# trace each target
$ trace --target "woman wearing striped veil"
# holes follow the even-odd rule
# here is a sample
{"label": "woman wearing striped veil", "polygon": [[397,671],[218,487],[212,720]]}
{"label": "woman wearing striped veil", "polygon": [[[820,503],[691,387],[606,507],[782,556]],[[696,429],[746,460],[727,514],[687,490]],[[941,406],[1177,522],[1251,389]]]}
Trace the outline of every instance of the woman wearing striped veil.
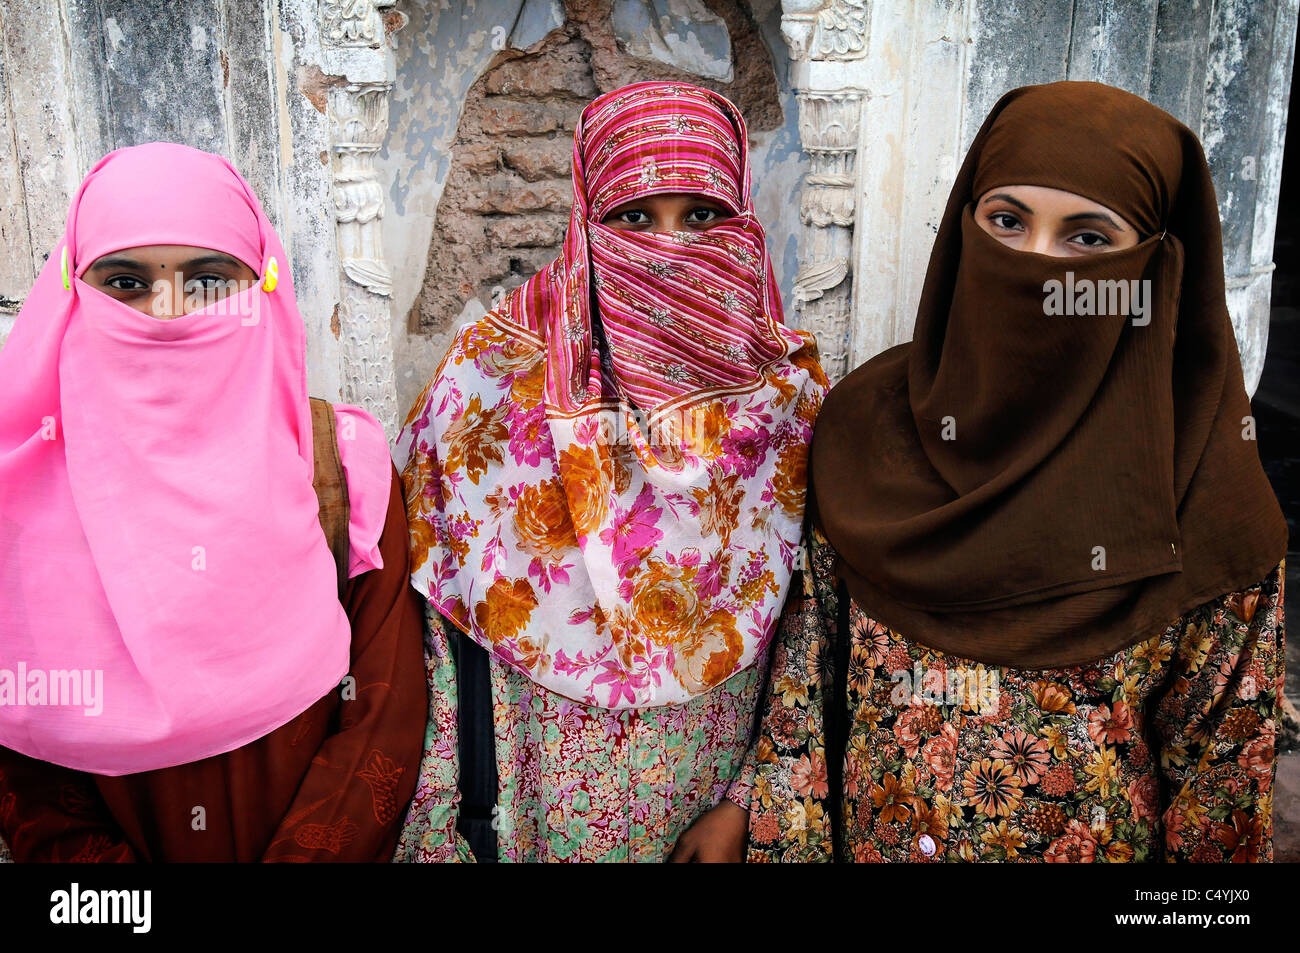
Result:
{"label": "woman wearing striped veil", "polygon": [[456,832],[483,820],[473,854],[500,860],[663,860],[692,821],[729,794],[744,804],[748,785],[741,771],[770,638],[797,562],[811,429],[826,388],[810,337],[786,327],[762,231],[751,204],[746,128],[735,106],[717,94],[684,84],[644,83],[606,93],[585,108],[576,131],[573,165],[574,204],[562,254],[483,318],[462,328],[399,436],[412,536],[412,580],[430,604],[429,673],[433,698],[425,763],[398,855],[404,859],[469,859],[470,848]]}

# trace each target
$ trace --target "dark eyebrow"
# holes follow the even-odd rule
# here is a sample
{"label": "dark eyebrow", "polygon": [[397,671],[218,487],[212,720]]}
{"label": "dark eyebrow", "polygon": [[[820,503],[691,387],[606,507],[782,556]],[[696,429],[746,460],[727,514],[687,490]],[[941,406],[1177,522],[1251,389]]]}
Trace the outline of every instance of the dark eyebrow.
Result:
{"label": "dark eyebrow", "polygon": [[1033,214],[1033,210],[1025,204],[1007,193],[997,193],[985,197],[980,204],[983,204],[996,199],[1000,199],[1009,203],[1027,213]]}
{"label": "dark eyebrow", "polygon": [[187,270],[199,267],[213,265],[224,265],[234,267],[242,267],[242,263],[230,256],[220,253],[200,256],[181,263],[182,270]]}
{"label": "dark eyebrow", "polygon": [[146,270],[146,267],[142,262],[129,258],[118,256],[101,258],[91,266],[89,270],[95,270],[111,268],[130,268],[140,270]]}
{"label": "dark eyebrow", "polygon": [[[231,267],[240,267],[242,263],[230,256],[220,253],[201,256],[179,263],[178,267],[183,271],[205,266],[216,265],[223,265]],[[126,268],[140,270],[147,270],[148,266],[137,260],[122,256],[111,256],[100,259],[90,269],[95,270],[110,268]]]}
{"label": "dark eyebrow", "polygon": [[1118,231],[1126,231],[1124,227],[1109,216],[1100,212],[1083,212],[1064,217],[1064,221],[1070,222],[1087,220],[1100,221],[1107,223]]}

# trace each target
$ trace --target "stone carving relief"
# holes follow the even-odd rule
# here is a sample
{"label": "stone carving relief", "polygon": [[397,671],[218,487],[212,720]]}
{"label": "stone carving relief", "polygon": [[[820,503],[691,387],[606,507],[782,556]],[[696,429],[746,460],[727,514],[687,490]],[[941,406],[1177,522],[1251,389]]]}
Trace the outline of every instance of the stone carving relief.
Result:
{"label": "stone carving relief", "polygon": [[788,0],[782,4],[783,10],[781,28],[793,59],[824,60],[852,60],[866,56],[869,12],[866,0]]}
{"label": "stone carving relief", "polygon": [[334,158],[334,200],[341,265],[347,277],[373,294],[389,296],[392,289],[392,273],[383,256],[381,222],[384,209],[384,191],[375,168],[375,159],[382,146],[387,126],[388,99],[391,83],[351,84],[331,90],[327,107]]}
{"label": "stone carving relief", "polygon": [[836,380],[849,370],[850,353],[851,287],[850,273],[855,209],[855,168],[862,95],[852,92],[838,93],[803,93],[799,95],[799,124],[802,147],[810,156],[810,171],[806,177],[800,201],[801,237],[798,269],[792,298],[802,326],[817,335],[824,369]]}
{"label": "stone carving relief", "polygon": [[[343,399],[367,409],[383,425],[390,438],[396,435],[399,423],[390,306],[393,273],[383,253],[382,232],[386,192],[374,164],[387,135],[391,80],[367,79],[349,82],[344,75],[329,88],[325,109],[329,127],[333,203],[340,270],[340,300],[333,328],[340,342],[342,367],[341,390]],[[321,36],[327,47],[346,49],[363,60],[348,59],[359,76],[392,76],[392,52],[386,40],[387,26],[381,10],[392,6],[396,0],[322,0]],[[406,21],[399,14],[398,29]]]}
{"label": "stone carving relief", "polygon": [[377,47],[383,44],[386,34],[381,10],[395,6],[396,0],[322,0],[322,38],[326,43],[341,46]]}

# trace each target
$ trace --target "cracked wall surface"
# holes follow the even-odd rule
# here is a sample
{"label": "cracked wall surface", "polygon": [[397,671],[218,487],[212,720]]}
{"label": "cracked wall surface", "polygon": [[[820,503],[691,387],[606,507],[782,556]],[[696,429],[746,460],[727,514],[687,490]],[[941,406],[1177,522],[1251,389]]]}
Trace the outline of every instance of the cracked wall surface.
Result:
{"label": "cracked wall surface", "polygon": [[[750,125],[756,203],[791,323],[816,329],[836,374],[909,336],[935,220],[965,146],[992,102],[1010,86],[1062,78],[1094,78],[1132,89],[1184,119],[1201,134],[1214,175],[1223,223],[1229,302],[1250,387],[1264,357],[1281,157],[1298,0],[953,0],[940,4],[896,5],[877,0],[296,0],[170,2],[164,9],[144,0],[0,0],[0,343],[60,234],[70,197],[90,165],[113,148],[154,139],[177,141],[225,154],[250,181],[287,246],[307,332],[309,386],[322,397],[355,396],[391,416],[404,411],[436,366],[456,325],[491,306],[493,294],[519,283],[557,252],[569,202],[569,142],[578,110],[594,94],[640,78],[677,78],[711,86],[738,101]],[[369,132],[339,114],[378,110]],[[834,107],[848,94],[859,106]]]}
{"label": "cracked wall surface", "polygon": [[[629,49],[614,26],[612,0],[559,0],[533,17],[550,29],[519,28],[530,4],[471,4],[454,20],[434,4],[412,4],[412,22],[400,40],[393,118],[386,162],[392,172],[393,213],[386,225],[387,245],[404,249],[396,265],[394,334],[399,340],[399,404],[411,401],[436,366],[456,326],[483,313],[504,292],[520,284],[558,254],[572,200],[570,179],[573,129],[583,106],[599,93],[644,79],[679,79],[715,89],[737,102],[749,124],[756,186],[755,201],[766,225],[778,274],[793,273],[797,212],[791,210],[803,173],[792,95],[785,81],[786,57],[779,33],[779,8],[776,3],[738,4],[720,0],[698,7],[726,28],[732,75],[730,83],[689,71],[689,57],[680,68]],[[457,77],[450,95],[444,80],[453,69]],[[531,43],[521,48],[511,45],[522,34]]]}

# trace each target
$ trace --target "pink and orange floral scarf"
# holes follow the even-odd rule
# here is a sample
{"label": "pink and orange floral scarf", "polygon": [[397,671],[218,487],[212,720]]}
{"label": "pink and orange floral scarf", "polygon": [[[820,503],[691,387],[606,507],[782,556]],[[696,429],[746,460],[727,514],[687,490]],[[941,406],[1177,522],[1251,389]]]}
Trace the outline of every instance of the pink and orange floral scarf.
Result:
{"label": "pink and orange floral scarf", "polygon": [[[585,109],[576,130],[573,163],[574,204],[562,254],[482,319],[461,328],[439,369],[415,405],[399,438],[414,553],[412,582],[455,625],[502,660],[545,688],[587,704],[616,709],[681,703],[714,687],[763,657],[795,569],[803,517],[809,440],[827,385],[810,335],[786,327],[761,225],[753,213],[746,129],[737,108],[716,93],[684,84],[644,83],[603,94]],[[631,198],[687,192],[722,203],[733,215],[707,231],[660,234],[619,231],[600,224],[603,216]]]}

